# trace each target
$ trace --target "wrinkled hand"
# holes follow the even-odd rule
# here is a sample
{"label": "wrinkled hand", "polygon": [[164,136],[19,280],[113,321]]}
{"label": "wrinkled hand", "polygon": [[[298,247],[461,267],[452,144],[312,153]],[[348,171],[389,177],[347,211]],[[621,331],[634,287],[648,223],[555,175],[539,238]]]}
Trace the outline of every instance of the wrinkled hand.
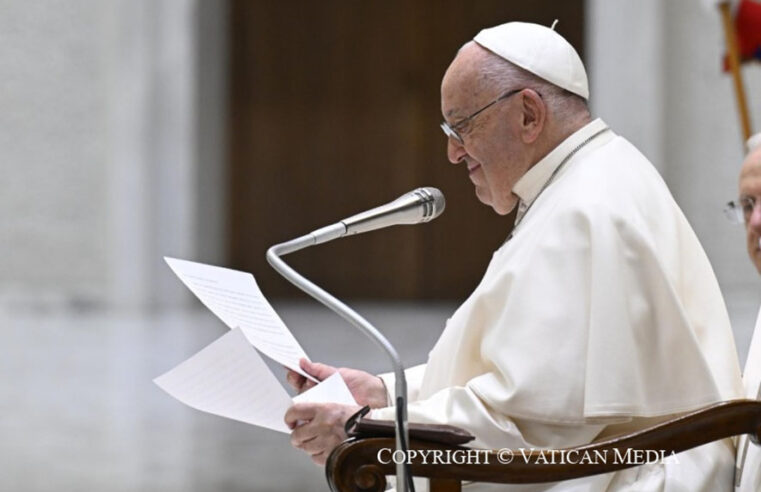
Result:
{"label": "wrinkled hand", "polygon": [[360,410],[360,406],[346,405],[334,403],[296,403],[285,413],[285,423],[293,430],[291,434],[291,445],[309,454],[313,462],[319,465],[324,465],[332,450],[347,438],[344,428],[346,421],[355,413]]}
{"label": "wrinkled hand", "polygon": [[[303,358],[300,361],[300,366],[303,371],[321,381],[338,371],[346,383],[356,402],[361,405],[367,405],[373,408],[380,408],[388,406],[386,389],[380,378],[363,371],[347,368],[337,368],[324,364],[311,362]],[[316,385],[316,383],[293,371],[289,370],[286,378],[289,384],[300,393]]]}

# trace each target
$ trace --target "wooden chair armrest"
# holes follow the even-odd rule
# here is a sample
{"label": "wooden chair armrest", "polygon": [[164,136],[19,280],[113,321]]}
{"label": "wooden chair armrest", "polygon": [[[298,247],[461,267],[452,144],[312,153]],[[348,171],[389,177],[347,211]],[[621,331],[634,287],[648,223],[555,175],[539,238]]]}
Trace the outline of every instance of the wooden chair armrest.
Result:
{"label": "wooden chair armrest", "polygon": [[[414,440],[449,445],[463,445],[475,439],[473,435],[462,429],[449,425],[429,424],[409,423],[408,427],[409,439]],[[375,437],[395,437],[395,422],[390,420],[380,420],[361,418],[354,421],[346,430],[349,437],[360,439]]]}
{"label": "wooden chair armrest", "polygon": [[[600,453],[617,453],[621,456],[639,451],[656,450],[666,457],[713,441],[740,434],[749,434],[756,443],[761,437],[761,401],[737,400],[712,405],[633,433],[579,447],[553,450],[512,451],[513,460],[505,464],[506,452],[498,450],[474,450],[460,446],[446,445],[411,439],[410,467],[412,476],[433,478],[431,492],[436,482],[442,487],[437,490],[459,490],[459,481],[506,483],[531,483],[552,482],[611,472],[638,465],[624,460],[608,460],[585,463],[561,461],[547,462],[550,456],[565,456]],[[332,452],[326,466],[327,479],[333,491],[349,492],[360,491],[368,492],[383,491],[386,484],[385,476],[395,474],[395,464],[390,457],[396,445],[393,439],[373,437],[346,440]]]}

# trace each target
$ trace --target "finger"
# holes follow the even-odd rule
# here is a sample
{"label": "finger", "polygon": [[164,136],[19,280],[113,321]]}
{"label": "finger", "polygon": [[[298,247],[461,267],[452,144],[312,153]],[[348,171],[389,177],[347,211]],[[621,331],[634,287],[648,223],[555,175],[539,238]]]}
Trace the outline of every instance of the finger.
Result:
{"label": "finger", "polygon": [[287,424],[291,430],[293,430],[307,424],[311,422],[312,421],[304,420],[297,420],[296,422],[290,423]]}
{"label": "finger", "polygon": [[301,421],[309,421],[313,419],[317,411],[318,406],[316,404],[306,403],[297,403],[290,407],[286,412],[284,419],[285,423],[292,429]]}
{"label": "finger", "polygon": [[309,361],[303,357],[300,361],[300,367],[306,372],[320,381],[325,379],[334,374],[337,370],[336,368],[325,364],[314,362]]}
{"label": "finger", "polygon": [[326,463],[328,454],[324,451],[317,454],[310,456],[310,457],[315,464],[323,466]]}
{"label": "finger", "polygon": [[303,449],[303,446],[318,437],[314,429],[309,428],[308,429],[306,425],[295,428],[291,434],[290,441],[292,446],[298,448]]}
{"label": "finger", "polygon": [[323,454],[325,451],[325,446],[318,437],[303,444],[299,449],[310,455],[314,455]]}
{"label": "finger", "polygon": [[302,390],[302,389],[307,381],[305,377],[291,370],[289,370],[286,376],[286,380],[290,386],[297,390]]}
{"label": "finger", "polygon": [[325,451],[326,447],[324,437],[320,436],[317,436],[313,438],[308,440],[301,443],[298,446],[294,446],[311,455],[318,454]]}

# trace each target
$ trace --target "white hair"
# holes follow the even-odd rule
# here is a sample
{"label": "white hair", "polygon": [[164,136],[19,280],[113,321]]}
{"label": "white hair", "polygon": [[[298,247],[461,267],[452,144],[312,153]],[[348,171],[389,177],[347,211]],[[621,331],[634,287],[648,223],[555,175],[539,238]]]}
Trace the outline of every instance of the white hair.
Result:
{"label": "white hair", "polygon": [[535,75],[505,59],[484,49],[484,56],[480,63],[479,77],[483,88],[489,88],[496,94],[500,92],[513,89],[530,88],[539,93],[551,113],[557,121],[563,122],[581,117],[589,118],[590,114],[586,100],[580,96],[557,86]]}

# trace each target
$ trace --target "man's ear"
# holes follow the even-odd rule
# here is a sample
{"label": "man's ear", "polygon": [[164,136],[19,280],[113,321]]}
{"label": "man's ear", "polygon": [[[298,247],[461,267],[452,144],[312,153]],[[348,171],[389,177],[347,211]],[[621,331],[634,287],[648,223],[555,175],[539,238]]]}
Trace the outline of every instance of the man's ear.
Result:
{"label": "man's ear", "polygon": [[547,113],[547,108],[541,96],[535,91],[531,89],[526,89],[521,93],[522,107],[521,137],[524,143],[527,144],[533,143],[540,135],[546,123]]}

